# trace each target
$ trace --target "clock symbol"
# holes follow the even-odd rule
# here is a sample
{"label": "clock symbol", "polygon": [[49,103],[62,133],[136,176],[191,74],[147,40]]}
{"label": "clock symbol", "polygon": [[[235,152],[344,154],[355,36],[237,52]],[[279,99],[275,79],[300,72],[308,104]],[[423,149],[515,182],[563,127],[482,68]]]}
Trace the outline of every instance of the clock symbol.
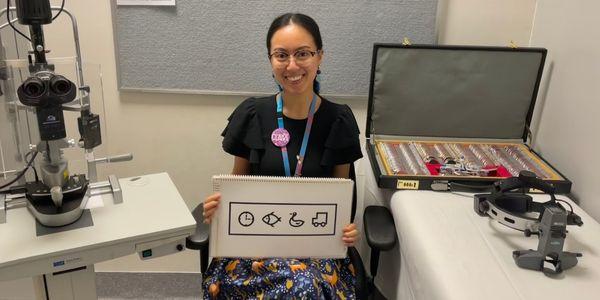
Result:
{"label": "clock symbol", "polygon": [[244,211],[239,215],[238,220],[241,226],[247,227],[253,224],[254,220],[254,218],[253,214],[247,211]]}

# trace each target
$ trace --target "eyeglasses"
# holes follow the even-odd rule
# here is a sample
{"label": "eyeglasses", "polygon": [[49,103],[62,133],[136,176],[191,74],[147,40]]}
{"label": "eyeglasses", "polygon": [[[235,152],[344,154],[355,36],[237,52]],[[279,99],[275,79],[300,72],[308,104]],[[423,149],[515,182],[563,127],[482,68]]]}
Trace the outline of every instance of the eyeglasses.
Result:
{"label": "eyeglasses", "polygon": [[313,57],[317,54],[322,50],[312,51],[305,49],[296,51],[293,55],[283,51],[276,51],[268,55],[269,59],[274,58],[277,62],[282,63],[290,63],[290,58],[292,55],[297,63],[302,63],[307,61]]}

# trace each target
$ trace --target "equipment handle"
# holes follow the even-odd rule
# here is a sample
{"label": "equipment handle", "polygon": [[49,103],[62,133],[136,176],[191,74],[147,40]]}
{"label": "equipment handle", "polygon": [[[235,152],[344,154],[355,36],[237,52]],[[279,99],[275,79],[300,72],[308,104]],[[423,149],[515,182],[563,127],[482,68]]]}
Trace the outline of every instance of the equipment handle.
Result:
{"label": "equipment handle", "polygon": [[127,153],[127,154],[118,155],[114,156],[109,156],[102,158],[95,159],[95,162],[98,163],[109,163],[118,162],[129,161],[133,159],[133,155],[131,153]]}

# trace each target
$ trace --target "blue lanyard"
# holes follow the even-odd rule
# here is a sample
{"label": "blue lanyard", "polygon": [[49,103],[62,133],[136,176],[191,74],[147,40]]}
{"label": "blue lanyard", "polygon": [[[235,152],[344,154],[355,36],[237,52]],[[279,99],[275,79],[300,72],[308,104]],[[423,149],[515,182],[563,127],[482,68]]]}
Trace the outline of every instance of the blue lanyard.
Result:
{"label": "blue lanyard", "polygon": [[[311,102],[307,121],[304,134],[300,151],[297,157],[297,164],[295,170],[294,176],[297,177],[301,176],[301,172],[311,129],[313,121],[317,99],[317,95],[313,93],[313,98]],[[283,114],[283,92],[277,95],[277,114],[278,128],[284,129]],[[291,176],[287,147],[283,146],[281,149],[285,172],[286,176],[289,177]]]}

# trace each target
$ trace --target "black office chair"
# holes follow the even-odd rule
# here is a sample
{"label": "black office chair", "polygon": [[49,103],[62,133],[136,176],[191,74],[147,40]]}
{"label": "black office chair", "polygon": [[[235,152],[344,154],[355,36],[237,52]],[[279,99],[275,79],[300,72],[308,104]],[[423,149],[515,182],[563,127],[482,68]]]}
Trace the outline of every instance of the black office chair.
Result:
{"label": "black office chair", "polygon": [[[368,299],[375,288],[374,283],[374,278],[377,272],[379,256],[380,251],[386,251],[392,249],[396,243],[396,232],[392,216],[387,207],[377,206],[370,206],[365,209],[363,217],[365,235],[368,243],[371,249],[370,267],[371,277],[367,275],[361,258],[359,253],[355,247],[349,247],[347,254],[354,267],[356,275],[356,281],[355,292],[358,299]],[[208,251],[209,247],[209,225],[204,223],[203,210],[203,203],[201,203],[191,212],[197,223],[196,232],[186,239],[186,248],[200,251],[200,270],[203,275],[207,269],[209,261]],[[357,203],[356,194],[356,185],[354,185],[351,215],[352,222],[355,216]],[[355,181],[356,177],[353,163],[351,164],[350,173],[350,178]]]}

